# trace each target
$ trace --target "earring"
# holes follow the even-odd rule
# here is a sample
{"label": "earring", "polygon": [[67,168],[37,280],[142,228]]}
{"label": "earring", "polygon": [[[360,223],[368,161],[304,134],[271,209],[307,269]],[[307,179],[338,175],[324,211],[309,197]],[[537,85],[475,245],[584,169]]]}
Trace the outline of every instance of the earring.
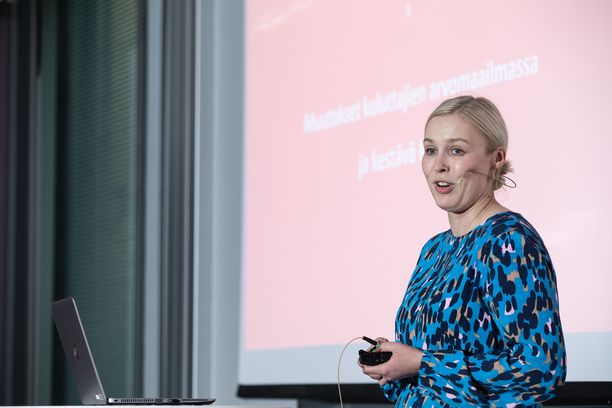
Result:
{"label": "earring", "polygon": [[[500,178],[502,181],[502,185],[509,188],[515,188],[517,187],[517,183],[512,179],[509,177],[505,175],[500,176]],[[512,184],[508,184],[509,181]]]}

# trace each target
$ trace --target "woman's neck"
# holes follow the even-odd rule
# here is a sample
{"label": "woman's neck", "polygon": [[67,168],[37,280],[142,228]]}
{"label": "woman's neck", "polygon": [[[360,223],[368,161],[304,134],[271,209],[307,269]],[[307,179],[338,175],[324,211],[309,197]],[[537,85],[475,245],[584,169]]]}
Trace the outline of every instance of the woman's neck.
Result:
{"label": "woman's neck", "polygon": [[501,212],[509,211],[508,209],[497,202],[493,194],[490,194],[479,199],[471,208],[461,213],[456,213],[448,212],[448,216],[449,222],[453,235],[458,237],[466,234],[492,216]]}

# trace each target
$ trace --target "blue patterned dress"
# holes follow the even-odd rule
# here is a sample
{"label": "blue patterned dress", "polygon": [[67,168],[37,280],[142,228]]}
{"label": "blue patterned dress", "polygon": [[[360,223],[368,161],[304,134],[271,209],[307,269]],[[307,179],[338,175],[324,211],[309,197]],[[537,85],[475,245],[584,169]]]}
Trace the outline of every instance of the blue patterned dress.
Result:
{"label": "blue patterned dress", "polygon": [[424,354],[418,375],[386,384],[383,389],[388,399],[396,402],[396,407],[442,407],[457,406],[532,407],[554,396],[553,391],[564,383],[566,371],[565,352],[559,314],[555,272],[544,243],[534,228],[519,213],[505,212],[493,216],[464,236],[455,237],[450,230],[440,233],[428,241],[422,250],[396,318],[396,340],[423,350]]}

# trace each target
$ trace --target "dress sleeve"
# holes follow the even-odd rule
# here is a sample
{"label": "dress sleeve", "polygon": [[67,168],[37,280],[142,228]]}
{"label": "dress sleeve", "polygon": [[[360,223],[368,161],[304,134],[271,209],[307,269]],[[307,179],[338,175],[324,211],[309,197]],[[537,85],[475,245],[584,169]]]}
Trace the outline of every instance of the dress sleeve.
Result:
{"label": "dress sleeve", "polygon": [[558,300],[554,270],[546,250],[539,236],[513,230],[492,238],[482,248],[479,261],[481,297],[496,329],[491,332],[495,351],[479,354],[470,354],[456,350],[440,350],[424,351],[418,379],[419,386],[426,392],[431,393],[451,405],[485,404],[497,407],[518,407],[531,405],[553,398],[555,389],[564,384],[566,374],[565,351],[558,310]]}
{"label": "dress sleeve", "polygon": [[401,392],[404,387],[401,380],[397,380],[393,381],[390,381],[381,387],[385,396],[389,401],[394,402],[398,399]]}

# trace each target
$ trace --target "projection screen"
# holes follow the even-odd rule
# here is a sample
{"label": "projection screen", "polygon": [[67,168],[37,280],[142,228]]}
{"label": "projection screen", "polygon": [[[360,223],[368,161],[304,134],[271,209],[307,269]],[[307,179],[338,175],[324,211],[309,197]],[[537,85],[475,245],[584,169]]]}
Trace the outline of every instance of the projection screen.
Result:
{"label": "projection screen", "polygon": [[[508,124],[510,139],[508,157],[513,162],[516,189],[501,189],[497,195],[502,204],[524,215],[541,233],[555,265],[568,358],[568,382],[612,382],[612,271],[608,256],[612,241],[612,196],[607,177],[612,148],[609,120],[612,110],[611,1],[577,1],[398,0],[377,2],[362,0],[252,0],[246,2],[246,54],[242,322],[240,385],[245,386],[300,384],[335,384],[339,352],[350,339],[362,335],[394,338],[394,317],[423,243],[432,236],[449,228],[446,214],[435,205],[421,171],[423,127],[428,115],[443,99],[462,94],[482,95],[496,102]],[[373,383],[355,365],[357,349],[366,346],[358,341],[349,348],[341,368],[342,383]]]}

